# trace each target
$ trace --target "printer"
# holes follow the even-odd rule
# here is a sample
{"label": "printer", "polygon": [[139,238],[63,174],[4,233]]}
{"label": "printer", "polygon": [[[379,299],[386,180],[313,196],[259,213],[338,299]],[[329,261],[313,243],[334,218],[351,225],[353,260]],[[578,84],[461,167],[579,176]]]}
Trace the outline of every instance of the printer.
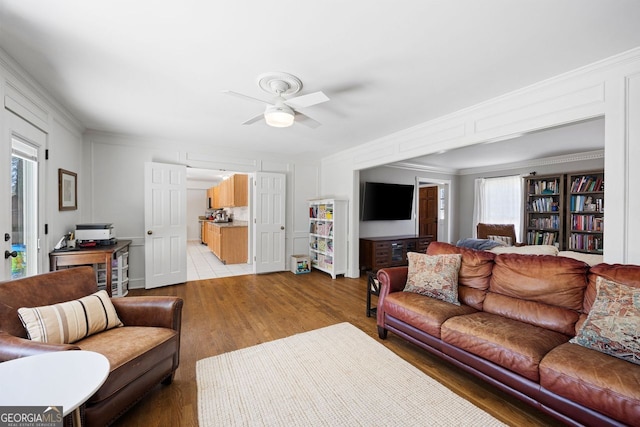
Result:
{"label": "printer", "polygon": [[75,238],[81,245],[84,243],[94,242],[98,245],[111,245],[117,243],[115,236],[115,231],[112,223],[92,223],[88,224],[76,224]]}

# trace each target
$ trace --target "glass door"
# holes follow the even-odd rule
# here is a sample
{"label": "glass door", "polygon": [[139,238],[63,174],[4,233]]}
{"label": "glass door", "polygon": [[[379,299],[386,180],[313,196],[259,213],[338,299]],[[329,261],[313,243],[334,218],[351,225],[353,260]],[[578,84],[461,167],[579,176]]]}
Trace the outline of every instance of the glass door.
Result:
{"label": "glass door", "polygon": [[10,255],[11,261],[11,279],[35,275],[38,271],[38,156],[37,148],[28,143],[13,136],[12,141],[11,172],[11,245]]}
{"label": "glass door", "polygon": [[0,258],[0,281],[34,275],[46,270],[46,261],[40,247],[46,248],[48,243],[44,234],[46,187],[46,164],[44,160],[47,141],[47,134],[19,116],[6,109],[2,111],[4,127],[0,137],[0,190],[0,235],[2,244],[0,250],[4,256]]}

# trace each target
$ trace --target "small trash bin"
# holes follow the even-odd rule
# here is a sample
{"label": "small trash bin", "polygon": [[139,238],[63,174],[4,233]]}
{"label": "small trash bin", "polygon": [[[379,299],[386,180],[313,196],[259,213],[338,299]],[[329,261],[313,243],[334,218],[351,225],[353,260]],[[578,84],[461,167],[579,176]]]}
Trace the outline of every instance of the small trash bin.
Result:
{"label": "small trash bin", "polygon": [[309,273],[311,269],[310,257],[307,255],[291,255],[291,270],[294,274],[298,274]]}

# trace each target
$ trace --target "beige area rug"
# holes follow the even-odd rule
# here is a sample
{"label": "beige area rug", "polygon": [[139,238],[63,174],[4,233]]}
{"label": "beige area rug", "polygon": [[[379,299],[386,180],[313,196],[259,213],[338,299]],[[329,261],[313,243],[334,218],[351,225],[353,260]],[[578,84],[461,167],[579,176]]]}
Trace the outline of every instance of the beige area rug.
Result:
{"label": "beige area rug", "polygon": [[198,409],[200,427],[219,426],[482,426],[504,426],[499,421],[443,386],[349,323],[342,323],[197,361]]}

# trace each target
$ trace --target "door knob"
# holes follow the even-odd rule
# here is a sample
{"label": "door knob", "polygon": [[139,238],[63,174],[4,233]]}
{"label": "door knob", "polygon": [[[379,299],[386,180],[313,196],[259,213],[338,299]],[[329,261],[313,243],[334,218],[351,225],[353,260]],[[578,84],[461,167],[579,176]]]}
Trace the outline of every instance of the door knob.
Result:
{"label": "door knob", "polygon": [[280,229],[283,230],[286,228],[283,226],[281,226]]}
{"label": "door knob", "polygon": [[153,234],[152,230],[148,230],[147,233],[148,235],[152,235]]}
{"label": "door knob", "polygon": [[10,257],[17,257],[18,254],[17,251],[13,251],[11,252],[7,250],[5,250],[5,254],[4,255],[5,259],[8,259]]}

